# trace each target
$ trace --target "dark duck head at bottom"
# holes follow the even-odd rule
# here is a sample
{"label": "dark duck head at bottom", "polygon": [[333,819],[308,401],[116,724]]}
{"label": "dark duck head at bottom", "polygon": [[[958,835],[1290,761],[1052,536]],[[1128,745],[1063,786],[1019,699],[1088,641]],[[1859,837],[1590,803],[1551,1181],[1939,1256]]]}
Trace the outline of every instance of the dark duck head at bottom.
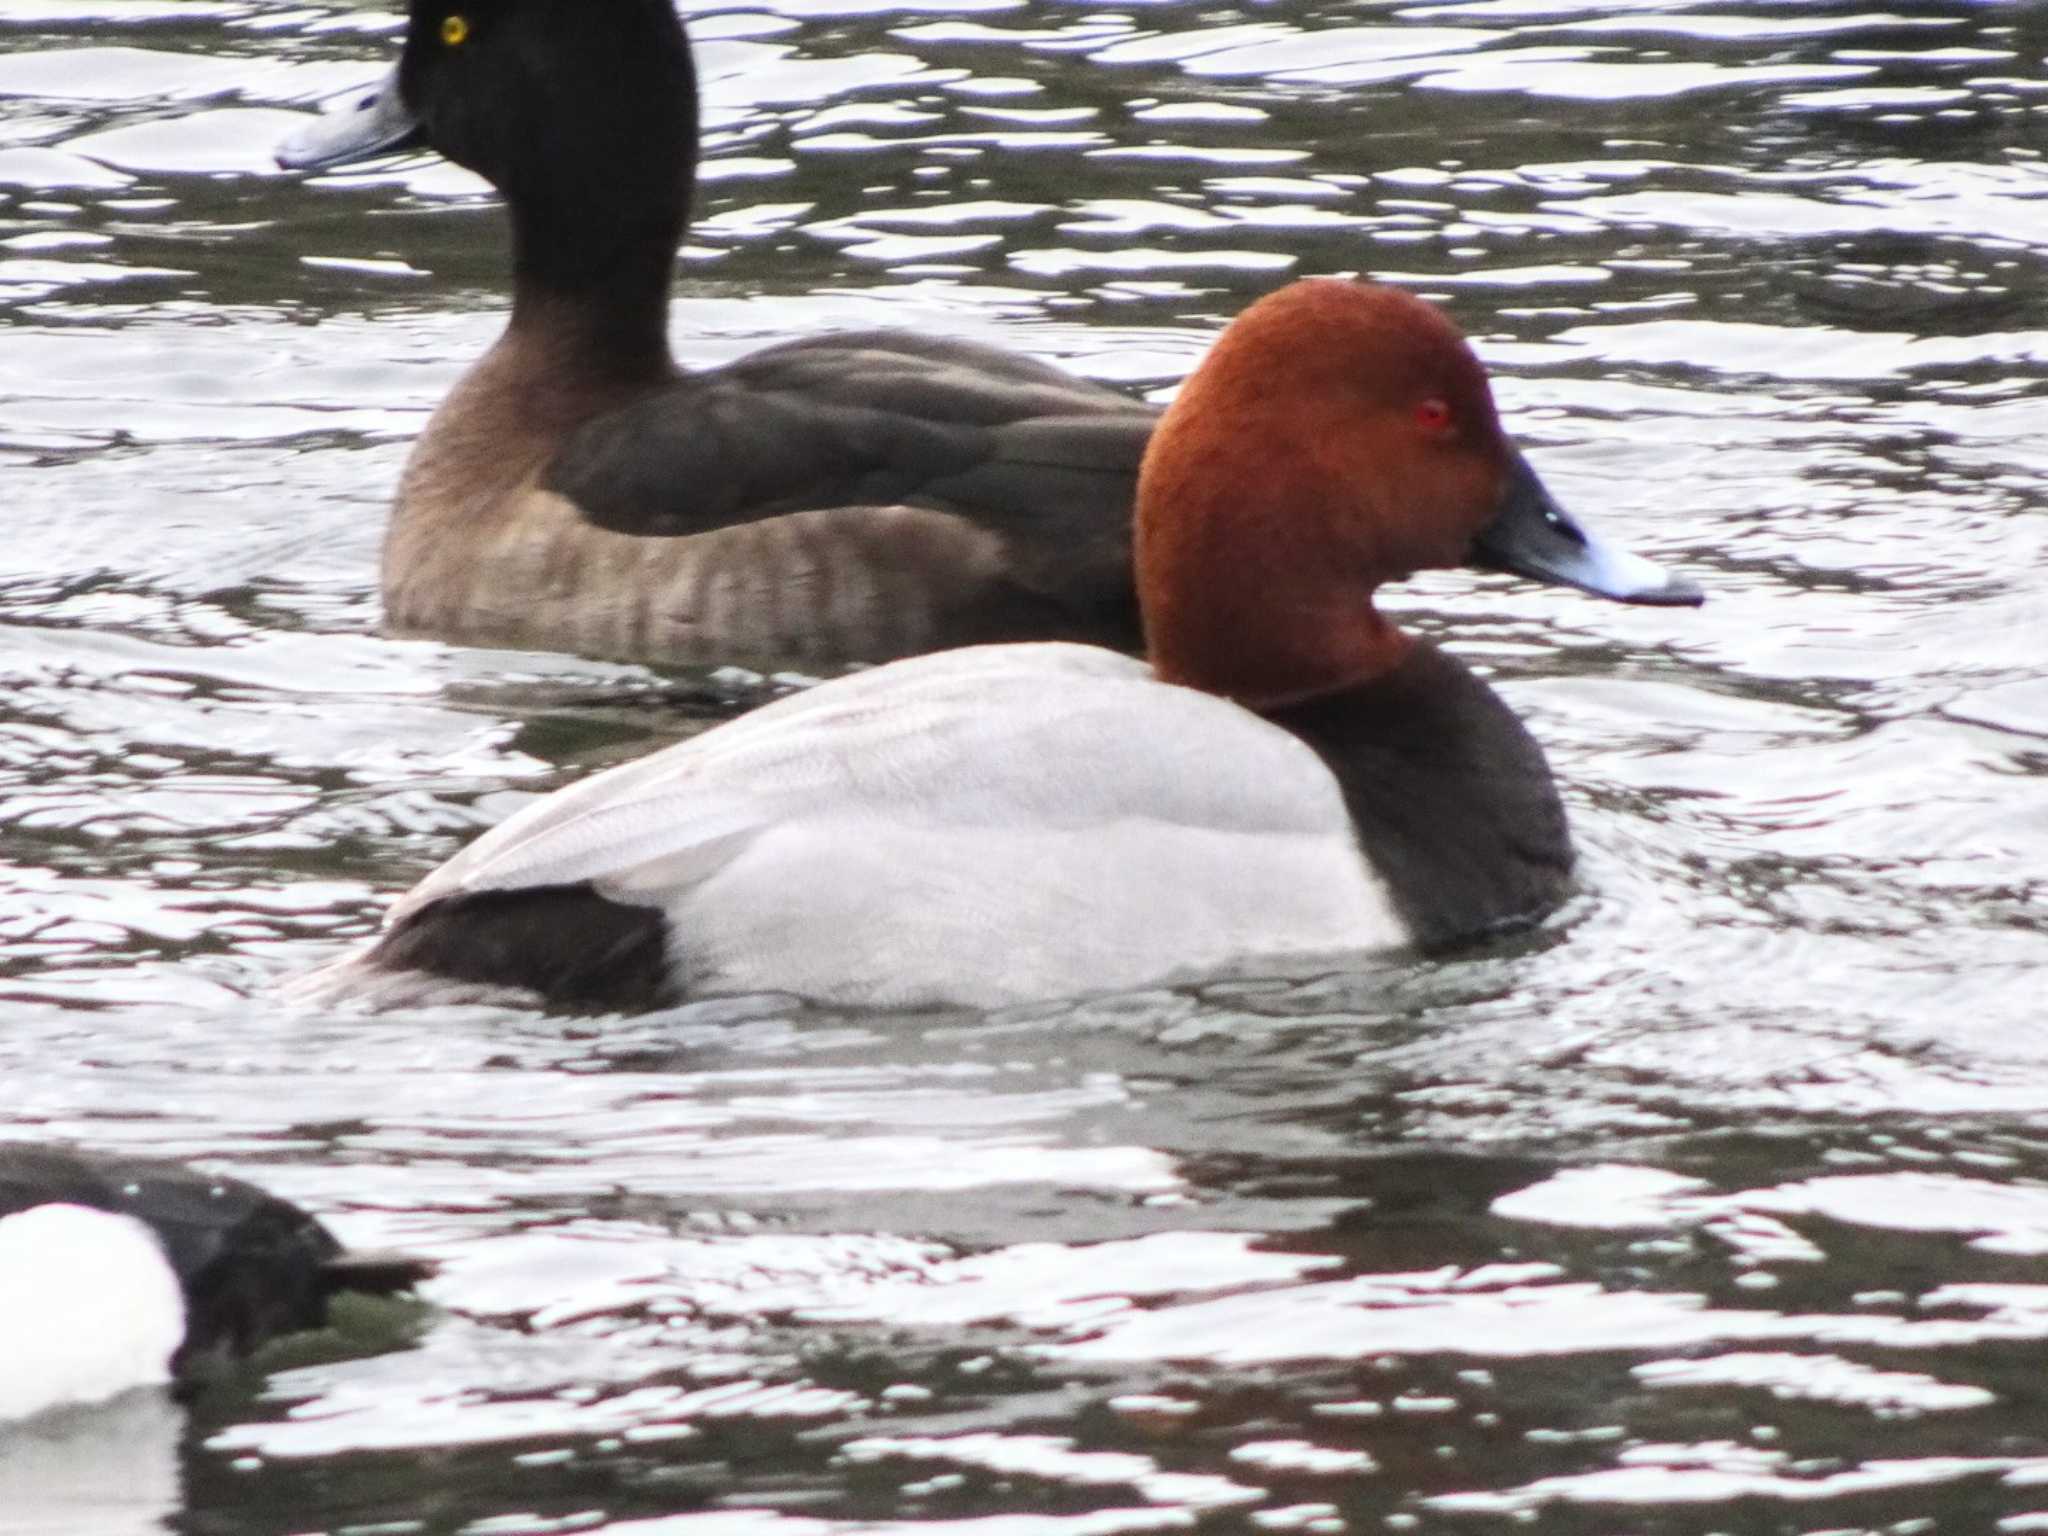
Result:
{"label": "dark duck head at bottom", "polygon": [[296,1206],[247,1183],[176,1164],[32,1145],[0,1145],[0,1380],[0,1424],[60,1406],[104,1400],[134,1387],[169,1384],[187,1389],[219,1373],[276,1337],[326,1326],[330,1302],[342,1292],[386,1295],[407,1290],[432,1272],[429,1264],[402,1256],[348,1253],[320,1222]]}

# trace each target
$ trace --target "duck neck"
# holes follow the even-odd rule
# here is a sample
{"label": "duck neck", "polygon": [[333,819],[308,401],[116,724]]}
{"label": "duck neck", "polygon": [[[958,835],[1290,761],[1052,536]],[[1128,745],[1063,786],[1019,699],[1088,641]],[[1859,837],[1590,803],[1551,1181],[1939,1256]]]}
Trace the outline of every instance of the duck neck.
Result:
{"label": "duck neck", "polygon": [[621,218],[617,210],[586,218],[560,208],[539,208],[517,202],[512,207],[514,287],[511,333],[546,349],[556,366],[637,382],[668,377],[676,371],[667,336],[668,301],[675,255],[685,224],[681,209],[648,211]]}
{"label": "duck neck", "polygon": [[1160,679],[1222,695],[1266,713],[1352,690],[1387,676],[1407,657],[1414,643],[1374,607],[1371,587],[1354,580],[1305,581],[1301,570],[1272,571],[1263,560],[1240,561],[1233,566],[1211,566],[1220,579],[1176,581],[1169,592],[1145,594],[1144,606],[1147,650]]}

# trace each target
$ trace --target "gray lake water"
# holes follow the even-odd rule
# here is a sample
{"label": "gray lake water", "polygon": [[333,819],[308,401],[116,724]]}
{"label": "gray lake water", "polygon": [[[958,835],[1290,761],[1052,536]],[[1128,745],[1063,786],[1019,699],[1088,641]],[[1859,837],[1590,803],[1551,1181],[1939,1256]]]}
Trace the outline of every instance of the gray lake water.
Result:
{"label": "gray lake water", "polygon": [[695,363],[830,326],[897,324],[1000,340],[1142,393],[1170,391],[1227,315],[1295,274],[1367,270],[1441,299],[1492,363],[1511,425],[1570,504],[1710,590],[1700,613],[1627,610],[1487,577],[1416,582],[1398,606],[1500,680],[1570,786],[1587,894],[1537,939],[1452,962],[965,1017],[834,1017],[771,997],[592,1023],[486,1009],[369,1016],[288,1012],[269,989],[369,929],[385,901],[528,796],[703,726],[739,682],[382,637],[373,568],[389,487],[426,412],[501,321],[501,217],[471,178],[427,158],[312,183],[273,171],[269,148],[312,102],[385,67],[397,26],[385,7],[247,0],[0,0],[0,1134],[194,1158],[309,1204],[347,1238],[441,1260],[423,1316],[374,1319],[180,1409],[148,1396],[0,1440],[0,1533],[935,1533],[2048,1531],[2048,284],[2048,9],[1986,2],[1068,4],[1050,0],[736,0],[695,20],[711,118],[698,227],[679,271],[676,344]]}

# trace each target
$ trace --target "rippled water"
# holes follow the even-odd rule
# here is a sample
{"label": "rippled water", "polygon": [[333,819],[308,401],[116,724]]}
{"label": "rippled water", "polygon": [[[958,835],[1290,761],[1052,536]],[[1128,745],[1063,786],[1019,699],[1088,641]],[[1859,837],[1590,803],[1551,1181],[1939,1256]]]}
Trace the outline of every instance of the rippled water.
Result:
{"label": "rippled water", "polygon": [[285,1013],[265,990],[368,928],[384,901],[528,794],[700,726],[735,682],[381,638],[372,569],[386,498],[410,435],[503,313],[499,216],[470,177],[427,159],[308,184],[270,169],[269,146],[311,100],[381,68],[396,25],[383,8],[222,0],[0,0],[0,882],[0,1134],[197,1157],[310,1204],[348,1238],[441,1259],[424,1317],[378,1320],[181,1411],[147,1397],[0,1444],[0,1532],[705,1532],[1547,1529],[1644,1532],[2048,1529],[2048,682],[2046,9],[2012,4],[1384,3],[1102,7],[1037,0],[789,0],[698,20],[712,136],[675,330],[693,362],[834,325],[896,323],[999,339],[1141,392],[1170,389],[1226,315],[1293,274],[1366,269],[1438,296],[1479,340],[1515,429],[1568,501],[1711,590],[1700,614],[1628,610],[1479,577],[1418,583],[1402,606],[1500,678],[1570,786],[1588,894],[1539,940],[1453,963],[977,1017],[839,1018],[761,998],[588,1024],[482,1009],[370,1018]]}

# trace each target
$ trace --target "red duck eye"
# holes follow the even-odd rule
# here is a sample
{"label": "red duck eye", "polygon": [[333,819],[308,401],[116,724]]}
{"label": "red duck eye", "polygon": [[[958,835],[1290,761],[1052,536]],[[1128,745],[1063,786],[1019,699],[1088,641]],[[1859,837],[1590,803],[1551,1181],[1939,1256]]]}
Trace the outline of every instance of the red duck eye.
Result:
{"label": "red duck eye", "polygon": [[1452,425],[1452,412],[1446,401],[1432,398],[1421,403],[1416,409],[1415,417],[1419,426],[1432,433],[1441,433]]}

